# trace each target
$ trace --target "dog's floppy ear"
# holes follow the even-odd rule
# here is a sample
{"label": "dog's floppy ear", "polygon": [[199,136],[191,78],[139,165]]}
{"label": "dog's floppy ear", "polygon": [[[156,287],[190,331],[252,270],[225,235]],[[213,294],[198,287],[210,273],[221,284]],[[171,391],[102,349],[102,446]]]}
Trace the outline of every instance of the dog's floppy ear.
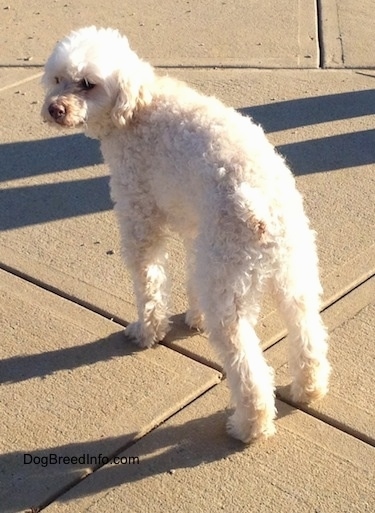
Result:
{"label": "dog's floppy ear", "polygon": [[112,120],[118,128],[124,127],[135,115],[137,111],[151,102],[152,97],[148,87],[144,84],[142,84],[137,80],[130,80],[120,75],[117,82],[118,91],[115,103],[111,113]]}

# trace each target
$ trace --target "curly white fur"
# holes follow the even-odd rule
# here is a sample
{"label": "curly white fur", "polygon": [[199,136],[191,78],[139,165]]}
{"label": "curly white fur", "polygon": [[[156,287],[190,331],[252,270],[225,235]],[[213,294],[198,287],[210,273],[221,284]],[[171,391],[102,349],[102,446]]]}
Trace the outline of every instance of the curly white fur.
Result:
{"label": "curly white fur", "polygon": [[126,38],[113,30],[90,27],[74,32],[58,44],[46,64],[43,81],[48,91],[43,108],[44,119],[65,127],[83,127],[87,135],[100,139],[104,158],[111,170],[111,192],[120,227],[124,257],[133,277],[139,317],[125,332],[142,347],[149,347],[163,339],[169,328],[165,245],[168,225],[184,238],[188,256],[188,295],[191,307],[186,316],[187,323],[198,328],[204,326],[223,361],[236,410],[228,423],[228,432],[244,442],[273,434],[275,413],[273,372],[265,362],[254,328],[259,314],[261,295],[267,282],[271,282],[290,334],[290,366],[293,400],[307,401],[324,396],[328,386],[327,335],[319,314],[321,292],[314,234],[310,229],[293,176],[282,158],[269,143],[260,127],[214,98],[203,96],[183,83],[166,77],[160,77],[130,49]]}

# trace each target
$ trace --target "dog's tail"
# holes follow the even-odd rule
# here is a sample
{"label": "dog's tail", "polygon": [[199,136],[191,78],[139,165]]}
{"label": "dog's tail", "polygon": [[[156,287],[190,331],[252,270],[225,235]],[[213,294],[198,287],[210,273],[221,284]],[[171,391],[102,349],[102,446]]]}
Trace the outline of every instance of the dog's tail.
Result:
{"label": "dog's tail", "polygon": [[237,217],[248,226],[248,227],[253,233],[256,239],[260,242],[266,242],[267,238],[268,226],[270,222],[270,213],[263,195],[261,191],[246,182],[242,182],[236,191],[235,212]]}

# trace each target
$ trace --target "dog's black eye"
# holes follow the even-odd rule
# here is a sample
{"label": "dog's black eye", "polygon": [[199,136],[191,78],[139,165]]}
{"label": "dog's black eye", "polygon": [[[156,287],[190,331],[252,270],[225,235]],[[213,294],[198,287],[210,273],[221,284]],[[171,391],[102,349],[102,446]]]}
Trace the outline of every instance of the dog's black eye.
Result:
{"label": "dog's black eye", "polygon": [[88,90],[93,89],[95,86],[95,84],[91,83],[86,79],[85,78],[81,80],[80,85],[83,89]]}
{"label": "dog's black eye", "polygon": [[59,77],[54,77],[54,79],[57,85],[58,83],[59,85],[60,81]]}

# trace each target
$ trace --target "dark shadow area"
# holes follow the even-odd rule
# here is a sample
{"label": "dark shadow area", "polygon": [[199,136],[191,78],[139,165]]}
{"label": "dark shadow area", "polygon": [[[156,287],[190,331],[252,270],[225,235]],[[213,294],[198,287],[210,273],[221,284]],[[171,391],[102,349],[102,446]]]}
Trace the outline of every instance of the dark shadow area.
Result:
{"label": "dark shadow area", "polygon": [[271,133],[288,129],[328,122],[365,116],[370,116],[375,114],[375,89],[342,93],[277,102],[264,105],[249,107],[245,107],[238,110],[244,115],[251,116],[255,122],[261,124],[267,133]]}
{"label": "dark shadow area", "polygon": [[[20,382],[37,377],[42,378],[62,370],[72,370],[83,366],[92,365],[98,362],[110,360],[115,357],[128,356],[140,351],[137,347],[133,345],[125,338],[124,331],[120,331],[108,337],[93,342],[66,348],[62,348],[37,354],[17,356],[0,360],[0,383],[6,384]],[[25,344],[27,347],[27,340]]]}
{"label": "dark shadow area", "polygon": [[90,214],[106,211],[112,209],[112,204],[109,194],[109,177],[96,177],[90,179],[23,187],[18,187],[0,190],[0,230],[9,230],[21,227]]}
{"label": "dark shadow area", "polygon": [[103,162],[98,141],[88,138],[82,134],[74,134],[70,135],[62,135],[51,138],[33,141],[25,141],[1,144],[0,147],[0,182],[8,180],[12,180],[68,170],[99,164]]}
{"label": "dark shadow area", "polygon": [[188,345],[179,345],[178,340],[184,340],[200,335],[206,339],[201,341],[201,343],[206,344],[210,344],[207,334],[196,329],[189,327],[185,322],[186,312],[180,314],[176,314],[169,317],[171,323],[170,330],[164,339],[161,343],[165,346],[207,366],[218,371],[223,375],[224,375],[223,367],[217,361],[206,358],[201,354],[194,350],[189,350]]}
{"label": "dark shadow area", "polygon": [[321,172],[324,172],[372,164],[375,162],[375,130],[362,131],[325,137],[322,138],[282,145],[277,148],[280,153],[285,157],[294,175],[298,176]]}
{"label": "dark shadow area", "polygon": [[[7,384],[20,382],[37,377],[42,378],[62,370],[70,370],[104,361],[110,360],[115,357],[130,356],[146,349],[140,348],[126,336],[126,328],[105,338],[93,342],[36,354],[17,356],[0,360],[0,384]],[[173,341],[194,336],[197,332],[189,328],[183,321],[185,314],[171,316],[171,329],[162,345],[167,345]],[[27,339],[23,343],[27,348]],[[158,348],[156,344],[151,350]]]}
{"label": "dark shadow area", "polygon": [[[277,102],[259,106],[240,108],[239,112],[250,117],[264,128],[266,133],[272,133],[284,130],[363,116],[370,116],[375,114],[375,89],[292,100]],[[282,145],[276,149],[283,155],[296,175],[302,175],[319,172],[323,172],[371,164],[375,162],[375,130],[365,130],[355,132],[329,136],[322,138]]]}
{"label": "dark shadow area", "polygon": [[163,342],[167,344],[194,336],[199,332],[194,329],[189,327],[185,322],[186,312],[169,316],[169,319],[171,323],[170,330],[167,334]]}
{"label": "dark shadow area", "polygon": [[[71,485],[77,484],[87,472],[90,467],[90,463],[102,461],[103,457],[109,454],[113,454],[120,447],[127,447],[136,438],[136,432],[117,437],[105,438],[92,442],[74,443],[32,451],[27,449],[0,455],[0,498],[1,510],[10,513],[24,511],[39,511],[38,506],[50,501],[55,493],[65,491]],[[84,457],[83,461],[72,464],[57,463],[45,464],[46,459],[53,462],[54,455],[61,458]],[[49,426],[45,426],[46,434],[49,430]]]}

